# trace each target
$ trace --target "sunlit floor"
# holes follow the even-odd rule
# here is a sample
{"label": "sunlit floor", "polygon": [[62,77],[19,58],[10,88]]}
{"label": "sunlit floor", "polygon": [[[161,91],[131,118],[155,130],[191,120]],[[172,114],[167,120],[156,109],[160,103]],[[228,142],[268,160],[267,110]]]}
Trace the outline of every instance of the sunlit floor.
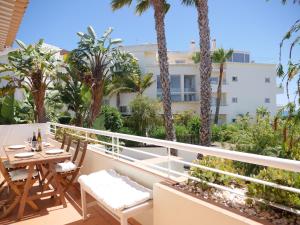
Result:
{"label": "sunlit floor", "polygon": [[[4,219],[0,220],[0,225],[8,224],[27,225],[61,225],[59,224],[69,225],[119,225],[118,221],[98,206],[93,206],[88,209],[89,217],[87,220],[83,221],[81,218],[81,205],[80,196],[79,185],[74,185],[74,187],[71,187],[67,193],[66,192],[67,207],[63,208],[55,198],[50,199],[48,198],[37,201],[35,201],[40,208],[40,211],[34,211],[27,207],[26,208],[23,219],[19,221],[16,220],[17,214],[17,209],[8,217]],[[136,225],[139,223],[129,220],[130,224]],[[88,203],[94,200],[90,197],[88,197]],[[2,192],[1,199],[5,198],[4,194]]]}

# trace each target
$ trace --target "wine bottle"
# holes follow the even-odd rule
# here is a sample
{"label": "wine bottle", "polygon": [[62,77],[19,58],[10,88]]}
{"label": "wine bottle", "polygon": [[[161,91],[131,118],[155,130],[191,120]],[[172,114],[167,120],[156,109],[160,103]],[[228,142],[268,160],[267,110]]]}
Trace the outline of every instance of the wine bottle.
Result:
{"label": "wine bottle", "polygon": [[33,152],[36,148],[37,140],[35,132],[33,132],[32,145],[32,150]]}
{"label": "wine bottle", "polygon": [[38,129],[38,133],[37,142],[38,146],[37,151],[42,151],[42,140],[41,133],[40,129]]}

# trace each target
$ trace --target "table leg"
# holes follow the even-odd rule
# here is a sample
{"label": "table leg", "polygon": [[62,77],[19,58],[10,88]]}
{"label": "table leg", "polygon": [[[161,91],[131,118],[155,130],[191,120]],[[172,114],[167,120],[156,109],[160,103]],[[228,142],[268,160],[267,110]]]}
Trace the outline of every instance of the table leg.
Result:
{"label": "table leg", "polygon": [[60,182],[57,174],[55,170],[55,166],[52,162],[50,165],[50,166],[53,176],[53,180],[55,181],[55,185],[56,185],[57,192],[59,195],[61,202],[61,203],[65,209],[67,206],[67,204],[66,203],[64,194],[63,189]]}
{"label": "table leg", "polygon": [[21,198],[18,213],[18,219],[22,219],[23,217],[25,207],[26,201],[27,203],[27,198],[29,191],[33,184],[31,181],[34,169],[34,165],[30,163],[28,171],[28,175],[24,189],[23,194]]}

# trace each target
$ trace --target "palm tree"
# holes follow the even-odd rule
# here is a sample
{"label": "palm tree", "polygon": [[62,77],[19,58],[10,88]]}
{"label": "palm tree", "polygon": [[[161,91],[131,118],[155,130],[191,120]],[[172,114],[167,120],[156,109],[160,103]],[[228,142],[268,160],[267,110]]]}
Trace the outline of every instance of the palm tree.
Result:
{"label": "palm tree", "polygon": [[34,45],[30,45],[26,46],[23,42],[17,40],[16,43],[19,45],[20,49],[9,53],[8,56],[9,63],[4,65],[0,65],[0,72],[10,71],[14,73],[12,75],[2,76],[1,79],[5,79],[7,81],[7,85],[1,90],[2,93],[17,88],[22,88],[26,89],[30,91],[32,95],[35,107],[36,122],[42,123],[46,122],[45,97],[47,88],[55,78],[59,61],[56,56],[57,52],[56,51],[52,51],[44,47],[44,42],[41,38],[38,43]]}
{"label": "palm tree", "polygon": [[227,51],[222,48],[219,48],[212,53],[212,61],[219,64],[219,78],[217,91],[216,108],[214,120],[215,125],[216,124],[218,124],[219,114],[221,100],[222,94],[222,88],[224,65],[228,59],[232,56],[233,52],[233,50],[231,49]]}
{"label": "palm tree", "polygon": [[114,29],[110,28],[102,35],[102,37],[98,38],[93,28],[89,26],[86,33],[79,32],[77,33],[80,39],[78,46],[73,52],[74,60],[86,70],[84,79],[86,84],[91,88],[91,92],[92,96],[89,113],[88,126],[91,127],[93,123],[101,111],[102,99],[103,99],[105,83],[110,79],[113,73],[112,72],[122,58],[123,57],[119,58],[120,52],[118,44],[123,41],[120,39],[111,39],[110,35]]}
{"label": "palm tree", "polygon": [[208,14],[208,0],[182,0],[182,3],[189,6],[192,5],[196,7],[198,14],[198,22],[200,41],[200,75],[201,84],[200,89],[200,114],[201,118],[200,139],[200,145],[210,146],[211,142],[211,90],[210,79],[212,68],[210,50],[210,34]]}
{"label": "palm tree", "polygon": [[[158,53],[159,59],[160,73],[160,77],[162,88],[162,95],[164,114],[164,118],[166,133],[166,138],[169,140],[175,140],[175,133],[173,127],[173,120],[171,106],[170,86],[169,71],[167,52],[166,42],[165,29],[164,19],[167,12],[170,6],[166,0],[137,0],[136,11],[139,14],[141,14],[147,10],[148,8],[153,7],[154,11],[155,27],[157,35]],[[111,4],[113,9],[113,11],[121,8],[126,5],[130,6],[133,0],[112,0]],[[172,154],[177,154],[174,150]]]}
{"label": "palm tree", "polygon": [[143,95],[144,91],[154,83],[153,76],[153,74],[152,73],[148,73],[143,75],[141,74],[133,74],[129,77],[129,81],[133,87],[133,91],[138,93],[139,95]]}

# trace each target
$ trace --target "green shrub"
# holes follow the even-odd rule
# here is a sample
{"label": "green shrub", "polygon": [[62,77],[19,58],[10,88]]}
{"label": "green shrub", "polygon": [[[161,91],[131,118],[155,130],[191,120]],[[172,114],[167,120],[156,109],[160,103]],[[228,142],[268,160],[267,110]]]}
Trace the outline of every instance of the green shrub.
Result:
{"label": "green shrub", "polygon": [[188,124],[188,123],[195,114],[193,111],[184,111],[174,115],[174,122],[176,125],[180,125],[187,126]]}
{"label": "green shrub", "polygon": [[71,118],[72,120],[71,116],[63,115],[65,116],[61,116],[58,118],[58,122],[62,124],[70,124]]}
{"label": "green shrub", "polygon": [[185,127],[187,126],[181,125],[175,125],[175,129],[176,137],[180,142],[180,140],[182,141],[188,138],[189,136],[190,138],[189,130]]}
{"label": "green shrub", "polygon": [[165,129],[163,126],[159,126],[154,128],[149,132],[149,136],[153,138],[161,139],[165,139],[166,138],[166,134]]}
{"label": "green shrub", "polygon": [[220,126],[215,124],[212,126],[212,139],[210,139],[214,142],[222,142],[222,130]]}
{"label": "green shrub", "polygon": [[[299,208],[300,210],[300,195],[295,193],[286,191],[256,183],[247,184],[248,188],[247,196],[251,197],[260,198],[276,203],[281,204],[292,207]],[[300,174],[298,173],[285,171],[278,169],[271,168],[267,168],[260,171],[256,178],[286,186],[294,187],[300,189]]]}
{"label": "green shrub", "polygon": [[104,125],[105,129],[109,130],[113,132],[119,131],[122,126],[123,126],[123,122],[122,117],[120,113],[116,108],[106,105],[102,107],[102,114],[104,117]]}
{"label": "green shrub", "polygon": [[187,129],[189,130],[190,134],[195,135],[193,136],[198,136],[199,134],[201,123],[200,117],[197,115],[193,115],[187,123]]}
{"label": "green shrub", "polygon": [[136,131],[137,134],[142,136],[146,136],[149,131],[154,127],[160,123],[160,121],[161,117],[159,113],[161,109],[160,104],[159,102],[143,96],[139,95],[130,103],[130,107],[132,114],[128,120],[128,124],[131,129]]}
{"label": "green shrub", "polygon": [[[242,181],[233,178],[233,177],[213,172],[207,170],[203,170],[199,168],[195,167],[192,167],[190,171],[191,175],[205,181],[222,185],[228,186],[232,184],[238,185],[242,184]],[[208,167],[214,168],[225,171],[234,173],[238,172],[235,169],[231,160],[223,159],[211,156],[206,156],[202,159],[197,161],[198,164]]]}
{"label": "green shrub", "polygon": [[[127,127],[123,127],[117,132],[126,134],[131,135],[138,135],[135,133],[136,132]],[[121,140],[124,144],[125,146],[130,147],[135,147],[139,146],[139,143],[137,142],[126,140]]]}

